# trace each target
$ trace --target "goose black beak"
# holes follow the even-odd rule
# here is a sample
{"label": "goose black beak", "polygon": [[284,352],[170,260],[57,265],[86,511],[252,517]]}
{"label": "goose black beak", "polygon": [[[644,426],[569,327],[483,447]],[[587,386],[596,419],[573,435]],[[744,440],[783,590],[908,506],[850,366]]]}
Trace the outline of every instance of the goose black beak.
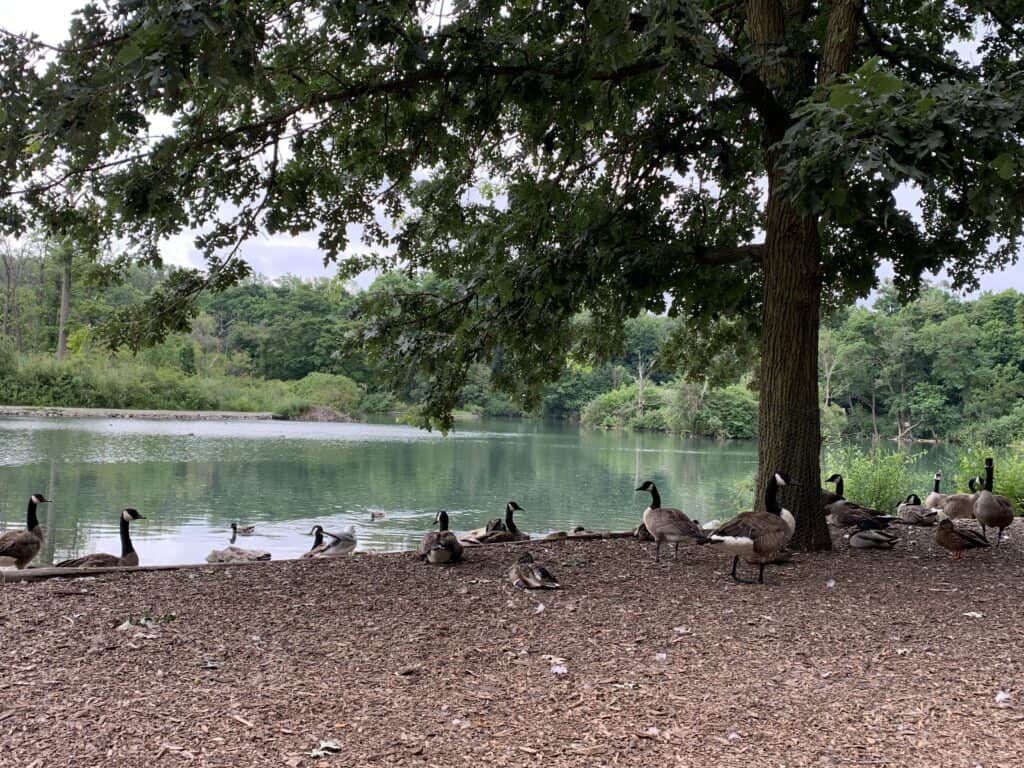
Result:
{"label": "goose black beak", "polygon": [[635,488],[636,493],[644,490],[643,486]]}

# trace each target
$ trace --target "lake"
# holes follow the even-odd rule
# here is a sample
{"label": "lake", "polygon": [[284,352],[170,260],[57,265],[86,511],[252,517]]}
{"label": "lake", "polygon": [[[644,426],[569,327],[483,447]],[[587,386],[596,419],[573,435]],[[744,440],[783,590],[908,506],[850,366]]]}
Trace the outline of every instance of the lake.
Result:
{"label": "lake", "polygon": [[[296,557],[311,546],[310,527],[317,522],[332,531],[355,525],[361,550],[392,551],[414,549],[440,507],[449,510],[454,531],[471,530],[502,514],[506,500],[515,499],[526,511],[516,515],[517,526],[535,536],[580,525],[597,530],[624,530],[636,526],[650,497],[632,490],[645,478],[657,482],[665,505],[679,506],[701,520],[728,517],[743,503],[737,489],[756,470],[756,444],[748,441],[719,441],[643,433],[589,431],[568,423],[533,420],[485,420],[464,422],[446,436],[392,423],[328,424],[271,421],[239,422],[0,418],[0,531],[24,525],[25,506],[32,491],[56,500],[39,512],[48,535],[35,566],[98,551],[120,554],[117,517],[122,507],[134,506],[147,518],[133,525],[132,538],[143,565],[203,562],[210,550],[228,545],[231,521],[257,525],[256,535],[238,539],[239,546],[270,551],[275,559]],[[371,512],[385,512],[384,519],[371,520]]]}

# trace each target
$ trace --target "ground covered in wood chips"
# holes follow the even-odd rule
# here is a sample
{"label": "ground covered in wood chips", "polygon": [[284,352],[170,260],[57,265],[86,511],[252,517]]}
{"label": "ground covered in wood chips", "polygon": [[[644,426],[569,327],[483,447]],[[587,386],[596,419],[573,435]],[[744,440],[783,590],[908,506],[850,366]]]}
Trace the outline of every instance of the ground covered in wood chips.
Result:
{"label": "ground covered in wood chips", "polygon": [[[1019,766],[1024,765],[1024,524],[1016,523],[1010,543],[954,561],[932,544],[930,530],[916,530],[893,552],[840,550],[830,555],[796,555],[793,564],[771,569],[768,586],[735,585],[727,578],[729,560],[707,547],[681,547],[679,561],[653,562],[653,546],[626,539],[476,547],[457,568],[422,565],[411,554],[362,555],[331,561],[300,561],[12,584],[0,588],[0,766],[499,766]],[[525,593],[511,588],[505,570],[525,548],[550,565],[566,586],[561,592]]]}

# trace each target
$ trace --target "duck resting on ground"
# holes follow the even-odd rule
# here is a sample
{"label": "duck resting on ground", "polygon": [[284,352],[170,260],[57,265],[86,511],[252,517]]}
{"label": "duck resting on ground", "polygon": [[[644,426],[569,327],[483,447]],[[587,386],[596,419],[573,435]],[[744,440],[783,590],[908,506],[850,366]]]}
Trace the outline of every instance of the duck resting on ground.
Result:
{"label": "duck resting on ground", "polygon": [[26,529],[13,529],[0,534],[0,566],[13,565],[18,569],[24,569],[39,552],[44,538],[43,530],[38,520],[37,513],[38,504],[52,503],[42,493],[34,493],[30,497],[26,514]]}
{"label": "duck resting on ground", "polygon": [[994,463],[992,458],[986,458],[984,485],[977,495],[974,508],[974,515],[981,526],[982,534],[987,540],[986,529],[990,527],[998,528],[997,541],[997,547],[1000,545],[1003,531],[1012,524],[1014,517],[1014,510],[1012,504],[1005,496],[993,494]]}
{"label": "duck resting on ground", "polygon": [[688,539],[697,540],[705,537],[698,524],[692,521],[679,509],[661,507],[661,499],[657,488],[653,482],[648,480],[634,490],[638,492],[648,492],[651,496],[651,502],[643,514],[643,524],[655,542],[656,562],[660,562],[660,548],[663,542],[674,544],[673,559],[677,556],[679,542]]}
{"label": "duck resting on ground", "polygon": [[514,587],[521,589],[559,589],[560,585],[556,577],[544,566],[535,562],[533,556],[529,553],[524,553],[509,570],[509,577]]}
{"label": "duck resting on ground", "polygon": [[461,560],[463,553],[463,546],[456,536],[449,529],[449,516],[445,510],[441,510],[435,515],[434,524],[439,526],[439,531],[428,531],[424,535],[417,554],[421,560],[433,564],[455,563]]}
{"label": "duck resting on ground", "polygon": [[324,549],[313,556],[316,558],[329,558],[338,557],[350,554],[355,550],[357,543],[356,531],[354,525],[350,525],[348,529],[339,534],[332,533],[325,530],[323,532],[326,537],[330,537],[333,541],[327,543]]}
{"label": "duck resting on ground", "polygon": [[849,544],[852,548],[863,549],[892,549],[899,539],[898,535],[893,531],[873,529],[864,520],[857,524],[857,531],[850,535]]}
{"label": "duck resting on ground", "polygon": [[121,544],[121,557],[103,553],[95,553],[57,563],[55,567],[79,567],[83,568],[92,567],[134,567],[139,565],[139,557],[133,546],[130,537],[130,522],[144,518],[135,508],[126,508],[119,514],[119,528]]}
{"label": "duck resting on ground", "polygon": [[308,535],[314,535],[314,542],[309,551],[302,553],[301,558],[311,558],[326,548],[323,532],[323,527],[319,525],[314,525]]}
{"label": "duck resting on ground", "polygon": [[733,555],[732,578],[738,582],[742,581],[735,573],[740,559],[759,566],[758,583],[764,583],[764,565],[775,560],[781,550],[789,543],[795,529],[795,520],[792,514],[782,506],[778,498],[779,489],[788,486],[799,486],[797,482],[784,473],[776,471],[767,481],[764,495],[765,509],[743,512],[712,531],[708,537],[697,541],[701,544],[710,544],[723,549]]}
{"label": "duck resting on ground", "polygon": [[985,537],[978,532],[969,528],[956,526],[943,510],[939,515],[939,522],[934,534],[934,540],[937,545],[953,553],[954,559],[961,560],[961,553],[965,550],[977,548],[988,548],[990,544]]}

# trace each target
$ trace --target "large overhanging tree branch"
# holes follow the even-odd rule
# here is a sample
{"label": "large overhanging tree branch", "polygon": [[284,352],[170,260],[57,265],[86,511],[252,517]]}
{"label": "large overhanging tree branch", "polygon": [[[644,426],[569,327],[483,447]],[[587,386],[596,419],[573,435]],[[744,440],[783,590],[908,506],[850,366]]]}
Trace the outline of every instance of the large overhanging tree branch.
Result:
{"label": "large overhanging tree branch", "polygon": [[[327,261],[340,260],[343,275],[369,268],[397,271],[361,303],[361,337],[394,380],[420,369],[430,377],[424,418],[445,427],[467,369],[489,362],[498,383],[529,406],[564,365],[574,315],[586,310],[595,349],[616,339],[624,319],[646,309],[686,315],[713,340],[762,334],[760,475],[781,468],[806,483],[793,505],[801,547],[828,547],[828,533],[817,509],[818,450],[817,333],[819,305],[865,294],[883,257],[894,262],[900,287],[911,292],[924,271],[946,266],[962,285],[979,270],[1014,258],[1020,237],[1020,193],[1019,40],[1002,3],[866,4],[845,0],[817,4],[798,0],[501,3],[461,1],[439,13],[436,2],[302,0],[219,3],[115,1],[87,6],[57,52],[11,35],[0,39],[4,101],[1,221],[13,232],[42,222],[80,236],[118,238],[131,258],[159,261],[162,238],[192,228],[211,268],[205,273],[179,271],[146,305],[127,312],[110,330],[111,343],[140,346],[188,323],[191,301],[200,291],[229,284],[247,273],[242,243],[259,232],[316,233]],[[85,191],[97,213],[60,220],[53,203],[68,184]],[[909,182],[923,195],[923,221],[896,206],[894,192]],[[976,66],[960,60],[951,43],[981,30]],[[150,133],[156,117],[172,126],[163,137]],[[401,275],[431,274],[427,289]],[[358,257],[349,248],[353,231],[361,240]]]}

